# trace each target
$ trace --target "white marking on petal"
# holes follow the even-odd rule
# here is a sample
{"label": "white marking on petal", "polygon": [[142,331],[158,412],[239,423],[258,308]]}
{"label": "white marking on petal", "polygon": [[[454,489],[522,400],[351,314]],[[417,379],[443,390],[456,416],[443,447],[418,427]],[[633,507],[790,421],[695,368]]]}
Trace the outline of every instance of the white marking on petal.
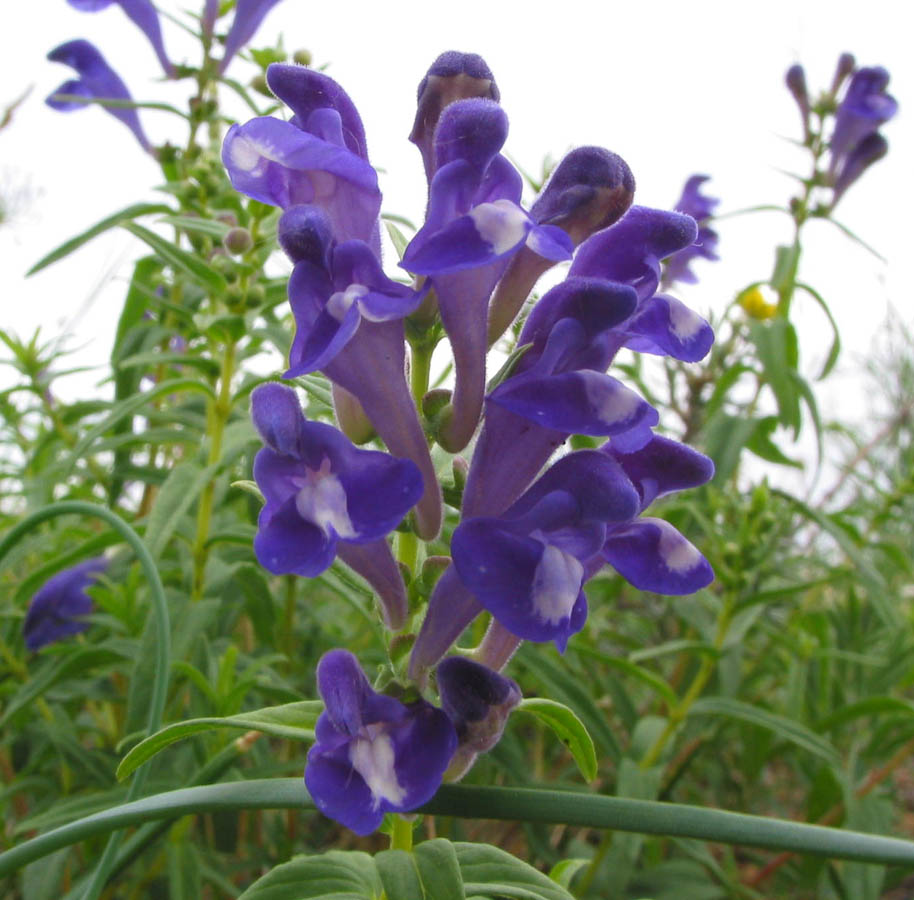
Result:
{"label": "white marking on petal", "polygon": [[588,379],[584,382],[587,399],[600,421],[610,425],[624,422],[633,417],[639,409],[643,401],[639,395],[620,384],[611,383],[608,389],[605,381],[594,379]]}
{"label": "white marking on petal", "polygon": [[395,757],[393,743],[389,735],[383,732],[373,736],[357,738],[350,743],[349,757],[354,769],[362,777],[372,794],[374,810],[379,807],[382,799],[395,806],[402,806],[407,791],[399,784],[394,767]]}
{"label": "white marking on petal", "polygon": [[702,558],[701,553],[669,523],[661,519],[646,518],[642,521],[650,522],[659,528],[660,533],[658,552],[666,567],[672,572],[678,574],[683,574],[692,570],[699,564]]}
{"label": "white marking on petal", "polygon": [[669,302],[669,310],[671,327],[675,336],[681,341],[687,341],[695,337],[702,329],[705,323],[703,319],[683,304],[675,302]]}
{"label": "white marking on petal", "polygon": [[345,291],[333,293],[327,302],[326,307],[327,312],[337,321],[342,322],[350,307],[362,297],[369,293],[369,289],[365,286],[360,284],[351,284]]}
{"label": "white marking on petal", "polygon": [[575,557],[553,545],[546,544],[541,558],[535,571],[532,589],[532,601],[534,613],[538,618],[550,625],[556,625],[563,620],[568,618],[580,592],[584,571],[583,566]]}
{"label": "white marking on petal", "polygon": [[257,142],[245,135],[239,134],[232,141],[229,148],[229,155],[233,164],[242,171],[254,173],[268,161],[265,157],[269,158],[269,152],[272,148],[262,143]]}
{"label": "white marking on petal", "polygon": [[325,456],[319,470],[306,469],[305,479],[299,479],[300,488],[296,496],[296,508],[302,518],[315,524],[329,537],[331,528],[340,539],[358,537],[348,514],[346,494],[339,480],[330,470],[330,461]]}
{"label": "white marking on petal", "polygon": [[492,202],[480,204],[467,213],[473,221],[474,225],[482,240],[491,245],[494,255],[502,255],[523,242],[531,225],[531,221],[527,215],[519,206],[507,199],[503,199]]}

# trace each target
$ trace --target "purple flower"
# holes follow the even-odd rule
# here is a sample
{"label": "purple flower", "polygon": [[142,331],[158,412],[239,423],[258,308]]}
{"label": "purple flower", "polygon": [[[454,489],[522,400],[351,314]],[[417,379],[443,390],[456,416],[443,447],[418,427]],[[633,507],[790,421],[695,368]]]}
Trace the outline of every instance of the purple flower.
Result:
{"label": "purple flower", "polygon": [[268,68],[267,80],[274,93],[291,107],[295,114],[289,123],[273,117],[259,117],[230,128],[223,143],[222,158],[234,188],[256,200],[285,209],[302,204],[315,205],[324,211],[330,220],[334,237],[338,240],[358,239],[369,243],[377,255],[379,248],[378,216],[381,202],[376,173],[366,159],[361,121],[349,98],[333,80],[318,72],[301,66],[274,64]]}
{"label": "purple flower", "polygon": [[273,574],[291,573],[314,577],[329,567],[336,555],[338,541],[367,544],[380,540],[397,525],[422,494],[422,476],[411,461],[392,457],[382,452],[356,449],[346,437],[329,425],[305,420],[293,389],[271,382],[256,388],[252,395],[252,419],[266,446],[254,460],[254,476],[267,502],[260,513],[254,547],[259,562]]}
{"label": "purple flower", "polygon": [[666,288],[676,282],[695,283],[699,280],[689,267],[695,259],[702,258],[714,261],[719,259],[716,250],[718,242],[718,235],[707,223],[719,202],[717,198],[710,197],[701,193],[701,186],[711,177],[706,175],[693,175],[687,180],[680,198],[674,207],[676,211],[692,217],[698,224],[698,233],[693,243],[675,253],[667,260],[661,284]]}
{"label": "purple flower", "polygon": [[533,345],[512,374],[489,396],[483,428],[476,445],[463,496],[463,516],[497,515],[507,508],[572,432],[613,436],[617,444],[635,448],[646,441],[657,414],[634,394],[603,373],[620,347],[693,361],[705,355],[714,337],[708,324],[673,297],[655,293],[660,281],[660,260],[691,243],[697,234],[694,220],[680,214],[634,206],[618,223],[591,236],[579,247],[565,282],[547,293],[533,309],[520,335],[520,343]]}
{"label": "purple flower", "polygon": [[436,171],[431,183],[427,221],[406,249],[401,266],[414,274],[429,276],[435,290],[442,321],[453,350],[456,380],[452,405],[441,418],[439,440],[450,452],[457,452],[469,442],[480,418],[485,388],[485,361],[488,344],[486,314],[489,299],[511,256],[525,246],[551,261],[570,258],[572,247],[567,235],[555,226],[540,226],[520,207],[521,177],[499,152],[507,135],[507,118],[496,102],[484,99],[466,99],[450,104],[442,113],[435,136]]}
{"label": "purple flower", "polygon": [[168,58],[164,45],[159,17],[154,5],[150,0],[68,0],[71,6],[79,10],[89,12],[96,12],[116,3],[122,8],[125,13],[144,33],[152,46],[167,77],[173,77],[175,73],[174,67]]}
{"label": "purple flower", "polygon": [[441,661],[436,671],[438,689],[443,709],[455,727],[458,741],[457,751],[452,759],[446,776],[449,781],[458,780],[470,767],[478,754],[486,752],[496,745],[502,736],[508,716],[522,700],[522,694],[516,682],[499,674],[486,666],[464,657],[452,656]]}
{"label": "purple flower", "polygon": [[407,704],[373,691],[356,658],[346,650],[331,650],[318,663],[317,680],[325,708],[316,725],[316,742],[309,752],[305,775],[305,785],[320,811],[361,835],[371,834],[380,825],[385,813],[411,811],[429,800],[437,790],[457,745],[455,729],[445,712],[421,700]]}
{"label": "purple flower", "polygon": [[[574,246],[578,246],[591,235],[613,224],[624,215],[632,203],[635,187],[634,177],[623,159],[607,150],[597,147],[582,147],[570,151],[557,166],[544,189],[531,208],[530,215],[538,225],[556,225],[567,234]],[[493,294],[488,313],[488,341],[493,344],[509,326],[540,276],[554,264],[525,246],[515,255]]]}
{"label": "purple flower", "polygon": [[[84,108],[87,104],[78,100],[65,99],[58,95],[74,95],[89,99],[132,100],[126,85],[108,64],[97,49],[88,41],[77,39],[65,43],[52,50],[48,55],[49,60],[66,64],[77,71],[79,78],[66,81],[46,99],[47,105],[56,110],[66,112]],[[150,144],[144,133],[135,109],[106,106],[104,110],[121,121],[132,131],[144,150],[150,151]]]}
{"label": "purple flower", "polygon": [[503,626],[520,638],[538,641],[553,641],[562,652],[570,635],[582,629],[588,609],[583,590],[587,561],[598,555],[606,539],[607,523],[626,523],[638,514],[638,494],[619,464],[599,451],[578,451],[560,459],[500,516],[464,519],[455,531],[452,540],[452,561],[462,581],[478,600]]}
{"label": "purple flower", "polygon": [[830,155],[829,174],[835,188],[834,204],[865,169],[887,153],[887,143],[877,135],[878,128],[897,114],[898,102],[886,92],[890,75],[883,67],[859,68],[852,76],[845,94],[836,112],[834,128],[829,145]]}
{"label": "purple flower", "polygon": [[805,140],[808,140],[810,133],[810,125],[809,120],[811,110],[804,69],[801,64],[794,64],[786,71],[785,82],[800,111]]}
{"label": "purple flower", "polygon": [[[708,585],[713,579],[713,571],[701,553],[669,523],[660,518],[640,517],[627,523],[610,526],[601,554],[628,581],[638,589],[669,595],[679,595],[692,593]],[[617,462],[636,488],[640,497],[639,513],[644,511],[655,499],[677,491],[699,486],[709,481],[714,475],[714,464],[709,458],[685,445],[655,434],[648,443],[632,453],[621,452],[609,442],[602,450]]]}
{"label": "purple flower", "polygon": [[90,625],[82,618],[91,613],[93,603],[86,591],[108,567],[108,561],[103,557],[98,557],[64,570],[49,579],[32,598],[24,622],[23,630],[26,647],[31,651],[36,651],[46,645],[87,629]]}
{"label": "purple flower", "polygon": [[333,242],[330,223],[316,206],[300,206],[287,209],[279,223],[279,241],[295,265],[289,284],[289,296],[297,326],[287,378],[320,369],[334,382],[354,396],[391,453],[412,459],[421,471],[425,489],[416,511],[418,533],[427,540],[437,534],[441,518],[440,490],[424,433],[406,382],[403,316],[415,309],[423,295],[386,278],[373,251],[362,241]]}
{"label": "purple flower", "polygon": [[419,148],[428,180],[431,181],[436,167],[434,145],[434,136],[441,114],[446,107],[457,100],[479,97],[497,101],[501,98],[493,75],[484,60],[477,54],[447,51],[437,58],[419,84],[417,95],[417,112],[409,139]]}
{"label": "purple flower", "polygon": [[233,22],[226,38],[223,57],[218,70],[220,75],[224,73],[234,55],[251,39],[267,14],[280,0],[237,0]]}

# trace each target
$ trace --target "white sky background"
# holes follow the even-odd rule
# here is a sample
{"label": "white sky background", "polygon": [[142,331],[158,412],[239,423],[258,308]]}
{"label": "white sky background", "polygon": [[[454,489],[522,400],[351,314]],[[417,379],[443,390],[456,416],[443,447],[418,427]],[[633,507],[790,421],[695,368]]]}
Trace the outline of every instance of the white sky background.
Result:
{"label": "white sky background", "polygon": [[[723,199],[719,211],[785,201],[795,187],[777,168],[806,173],[807,159],[781,137],[799,135],[799,115],[782,82],[785,69],[796,60],[804,63],[811,92],[828,85],[839,52],[852,51],[861,65],[885,65],[893,75],[890,90],[902,106],[898,117],[883,129],[891,151],[842,198],[838,217],[888,258],[885,266],[824,222],[811,223],[800,274],[830,301],[847,346],[841,369],[852,373],[891,304],[912,320],[906,265],[914,232],[909,219],[914,192],[914,64],[904,0],[764,2],[507,2],[468,0],[458,3],[285,0],[269,14],[253,43],[267,47],[281,32],[289,52],[305,46],[349,92],[364,119],[372,162],[383,170],[384,209],[421,220],[425,186],[418,150],[408,143],[418,82],[437,53],[450,48],[481,53],[494,71],[512,127],[505,151],[524,168],[538,172],[545,153],[558,157],[575,145],[600,144],[622,155],[637,177],[636,203],[670,208],[692,172],[711,174],[710,192]],[[47,251],[120,207],[154,198],[161,174],[123,125],[97,107],[64,115],[46,108],[43,101],[71,72],[44,59],[50,48],[78,36],[94,42],[140,100],[165,100],[183,108],[191,84],[164,84],[150,44],[116,6],[95,14],[79,13],[62,0],[17,6],[5,24],[4,52],[0,56],[0,108],[34,84],[32,93],[0,136],[0,191],[13,207],[10,222],[0,226],[0,296],[4,327],[26,337],[39,325],[45,338],[68,334],[82,364],[105,362],[137,245],[125,232],[111,231],[35,277],[24,279],[25,271]],[[720,222],[720,264],[698,263],[699,285],[675,292],[700,312],[721,311],[742,286],[770,275],[775,244],[791,240],[788,217],[763,213]],[[800,299],[798,314],[803,365],[811,373],[828,348],[828,329],[820,315]],[[184,140],[184,124],[163,112],[140,112],[152,143]],[[165,42],[172,60],[197,62],[192,40],[166,19]],[[847,375],[830,390],[828,403],[854,404],[856,376]],[[236,58],[228,74],[246,83],[257,70]],[[160,0],[159,7],[178,16],[195,3]],[[84,394],[94,390],[95,376],[79,383]]]}

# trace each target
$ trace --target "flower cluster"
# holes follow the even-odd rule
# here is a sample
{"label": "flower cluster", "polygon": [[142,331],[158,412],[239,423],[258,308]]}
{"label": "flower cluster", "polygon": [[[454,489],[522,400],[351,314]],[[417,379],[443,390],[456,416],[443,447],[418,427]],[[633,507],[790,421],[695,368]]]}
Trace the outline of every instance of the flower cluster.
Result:
{"label": "flower cluster", "polygon": [[[93,44],[82,38],[63,43],[48,53],[49,61],[62,63],[75,70],[78,77],[65,81],[47,98],[46,103],[53,109],[66,112],[84,108],[90,101],[115,101],[110,105],[105,105],[105,109],[129,128],[145,151],[152,152],[152,147],[142,128],[136,109],[132,105],[133,99],[126,85]],[[151,0],[66,0],[72,7],[84,12],[97,12],[114,4],[120,6],[129,19],[141,30],[151,45],[166,78],[175,78],[180,73],[166,52],[159,14]],[[217,73],[223,74],[232,58],[250,39],[266,15],[280,0],[237,0],[233,22],[224,40],[224,49]],[[218,0],[206,0],[200,25],[208,46],[211,42],[220,7]]]}
{"label": "flower cluster", "polygon": [[[293,114],[288,121],[268,116],[232,126],[223,144],[223,160],[235,189],[282,210],[277,239],[293,265],[287,291],[295,324],[286,379],[320,371],[332,382],[339,429],[305,419],[292,389],[267,383],[252,395],[253,419],[264,443],[253,470],[265,499],[253,548],[270,572],[315,576],[338,557],[375,587],[387,627],[403,631],[419,621],[386,535],[399,525],[427,542],[437,538],[444,512],[428,434],[448,453],[459,453],[475,439],[457,524],[406,665],[390,663],[379,694],[348,650],[331,650],[318,665],[318,686],[325,705],[308,759],[305,781],[319,809],[361,834],[375,830],[385,813],[411,811],[431,797],[443,778],[456,779],[498,740],[522,694],[500,670],[521,640],[552,642],[561,650],[586,621],[585,583],[607,564],[639,589],[675,595],[701,590],[714,577],[706,560],[670,523],[643,514],[659,496],[705,483],[713,474],[712,462],[694,450],[654,433],[659,412],[606,371],[621,348],[694,362],[706,355],[714,338],[707,322],[661,288],[662,260],[697,246],[708,257],[714,241],[697,226],[713,205],[690,182],[679,213],[632,205],[636,183],[623,159],[600,147],[582,147],[567,154],[530,208],[521,205],[522,178],[502,152],[509,126],[493,75],[480,56],[449,51],[437,59],[419,85],[417,114],[410,138],[420,151],[430,191],[425,222],[406,247],[399,265],[414,278],[410,285],[388,278],[381,266],[379,216],[381,197],[359,115],[346,93],[331,78],[305,67],[274,63],[267,71],[268,86]],[[539,299],[523,324],[511,365],[487,388],[487,351],[511,325],[541,274],[567,260],[567,276]],[[454,390],[422,396],[428,384],[407,381],[406,334],[412,345],[411,365],[421,373],[419,353],[436,342],[441,326],[454,359]],[[464,628],[485,609],[493,616],[489,634],[473,655],[448,655]],[[549,460],[570,435],[590,435],[596,447]],[[376,436],[389,453],[354,447]]]}
{"label": "flower cluster", "polygon": [[[829,91],[814,104],[809,97],[804,70],[799,64],[792,65],[785,76],[786,83],[799,108],[806,142],[813,145],[823,137],[813,129],[812,117],[815,112],[821,115],[834,111],[834,123],[827,142],[828,156],[824,181],[832,188],[831,208],[835,205],[847,190],[873,164],[886,155],[889,145],[878,129],[895,116],[898,110],[898,103],[887,91],[890,74],[882,67],[858,67],[852,54],[845,53],[840,56]],[[844,94],[838,102],[842,89]]]}

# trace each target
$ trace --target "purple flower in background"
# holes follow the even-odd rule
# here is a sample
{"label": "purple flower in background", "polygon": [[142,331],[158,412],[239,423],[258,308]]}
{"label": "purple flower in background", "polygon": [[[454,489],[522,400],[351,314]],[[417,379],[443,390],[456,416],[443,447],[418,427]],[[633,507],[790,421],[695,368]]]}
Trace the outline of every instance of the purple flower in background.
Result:
{"label": "purple flower in background", "polygon": [[889,145],[877,132],[880,126],[894,117],[898,109],[898,103],[886,90],[890,75],[883,67],[859,68],[852,76],[844,96],[836,111],[834,128],[829,145],[830,155],[829,173],[835,189],[833,204],[859,176],[873,163],[886,154]]}
{"label": "purple flower in background", "polygon": [[317,671],[318,688],[326,706],[315,727],[316,742],[309,752],[305,775],[305,785],[320,811],[363,836],[375,831],[387,812],[408,812],[428,801],[437,790],[458,743],[453,724],[443,711],[421,700],[408,704],[373,691],[356,658],[346,650],[331,650],[320,659]]}
{"label": "purple flower in background", "polygon": [[218,70],[220,75],[224,73],[234,55],[251,39],[267,14],[280,0],[237,0],[233,22],[225,40],[225,49]]}
{"label": "purple flower in background", "polygon": [[83,618],[92,612],[92,601],[86,591],[108,567],[108,561],[103,557],[98,557],[64,570],[49,579],[32,598],[24,622],[23,631],[26,647],[31,651],[36,651],[46,645],[87,629],[90,625]]}
{"label": "purple flower in background", "polygon": [[696,283],[699,279],[691,270],[690,266],[695,259],[702,258],[712,261],[719,260],[716,250],[718,242],[718,234],[707,224],[720,200],[701,193],[701,186],[711,178],[706,175],[693,175],[687,180],[680,198],[674,207],[676,211],[692,217],[698,224],[698,233],[693,243],[673,254],[666,262],[662,282],[663,287],[667,288],[675,282]]}
{"label": "purple flower in background", "polygon": [[[704,556],[666,520],[641,516],[627,523],[610,526],[601,552],[604,559],[637,589],[669,595],[680,595],[692,593],[708,585],[713,579],[713,571]],[[705,484],[714,476],[714,465],[709,458],[683,444],[654,434],[648,443],[632,453],[620,452],[611,441],[601,450],[617,462],[636,488],[640,497],[639,513],[644,511],[654,500],[671,493]]]}
{"label": "purple flower in background", "polygon": [[[66,81],[46,99],[47,105],[56,110],[66,112],[85,108],[88,104],[77,100],[65,99],[59,95],[74,95],[88,99],[132,100],[126,85],[108,64],[97,49],[88,41],[77,39],[65,43],[49,52],[47,59],[65,64],[77,71],[79,78]],[[144,150],[150,151],[150,144],[144,133],[135,109],[106,106],[104,110],[121,121],[132,131]]]}
{"label": "purple flower in background", "polygon": [[254,547],[259,562],[273,574],[292,573],[312,577],[328,568],[336,555],[337,541],[365,544],[377,541],[396,527],[422,493],[422,476],[412,461],[394,458],[382,452],[356,449],[347,438],[331,426],[305,420],[294,390],[274,382],[257,387],[252,395],[252,419],[266,446],[256,455],[253,474],[267,502],[260,513]]}
{"label": "purple flower in background", "polygon": [[79,10],[89,12],[97,12],[115,3],[121,7],[125,13],[144,33],[152,46],[167,77],[173,77],[175,73],[174,67],[170,61],[165,50],[158,13],[151,0],[68,0],[71,6]]}
{"label": "purple flower in background", "polygon": [[373,251],[360,240],[334,244],[329,220],[315,206],[300,206],[287,209],[279,223],[279,241],[295,265],[289,284],[289,297],[297,325],[287,378],[319,369],[355,398],[391,453],[412,459],[421,470],[425,491],[416,509],[417,532],[427,540],[437,534],[441,519],[440,489],[430,457],[427,441],[406,383],[403,316],[414,310],[423,295],[386,278]]}
{"label": "purple flower in background", "polygon": [[512,255],[526,245],[538,255],[554,261],[571,258],[572,245],[566,234],[555,226],[540,226],[518,205],[522,189],[520,176],[499,152],[507,135],[507,117],[495,101],[484,99],[466,99],[450,104],[442,113],[435,136],[435,173],[431,184],[426,222],[405,251],[401,266],[411,273],[429,276],[437,297],[441,319],[452,346],[455,368],[455,389],[451,406],[441,418],[438,441],[452,453],[461,450],[469,441],[480,419],[485,388],[485,359],[488,346],[486,313],[490,296]]}
{"label": "purple flower in background", "polygon": [[273,117],[259,117],[230,128],[223,143],[222,158],[233,185],[237,190],[259,201],[285,209],[304,204],[316,205],[328,215],[335,238],[340,241],[357,239],[368,242],[377,255],[380,247],[378,221],[381,199],[376,173],[367,160],[361,121],[350,99],[334,81],[321,73],[301,66],[272,64],[266,73],[269,86],[295,113],[289,123]]}

